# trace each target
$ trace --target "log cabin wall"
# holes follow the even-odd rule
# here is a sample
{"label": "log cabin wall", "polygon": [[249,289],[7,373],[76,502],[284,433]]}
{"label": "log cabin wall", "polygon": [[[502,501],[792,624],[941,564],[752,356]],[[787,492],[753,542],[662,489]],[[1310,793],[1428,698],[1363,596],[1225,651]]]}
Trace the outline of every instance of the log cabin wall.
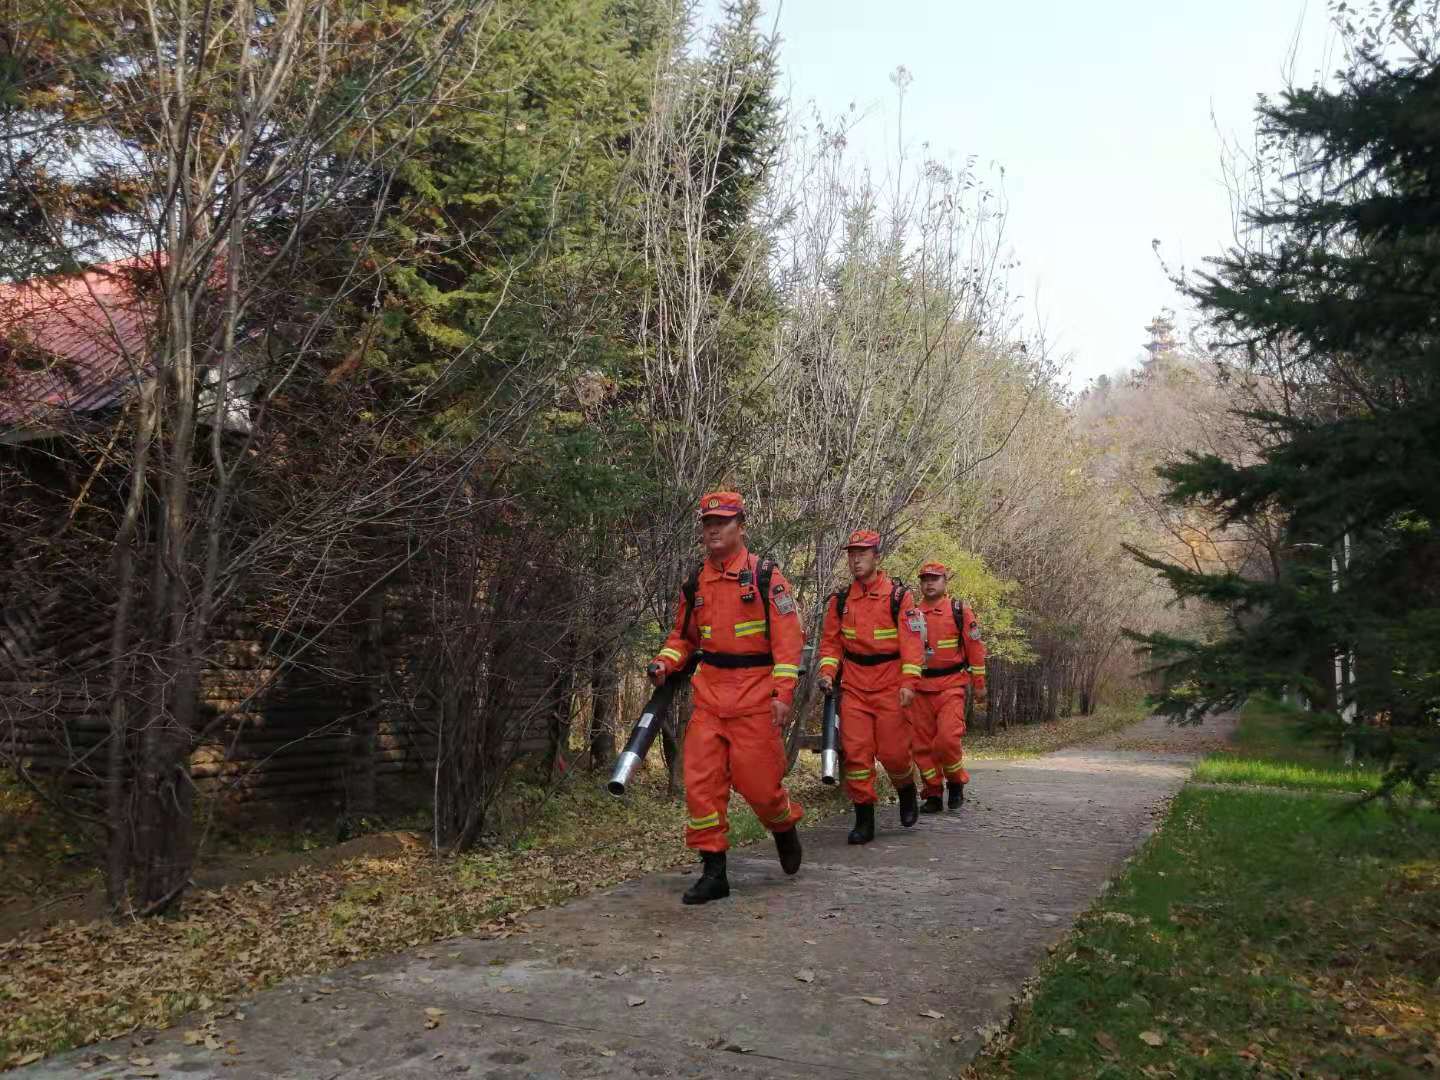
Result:
{"label": "log cabin wall", "polygon": [[[412,584],[396,580],[370,605],[363,600],[294,664],[280,664],[291,642],[276,647],[275,632],[244,611],[215,627],[201,684],[201,727],[211,726],[191,756],[191,773],[200,791],[228,802],[369,810],[375,785],[417,779],[433,767],[439,712],[425,683],[426,659],[436,648],[431,606]],[[10,527],[0,531],[0,762],[58,779],[76,793],[98,790],[103,781],[108,733],[106,656],[114,600],[98,549],[91,546],[113,531],[113,508],[96,507],[96,489],[85,495],[86,468],[48,445],[0,446],[0,488],[11,514]],[[572,644],[541,609],[520,613],[504,677],[503,718],[514,755],[554,755],[564,746],[570,712]],[[89,507],[100,520],[68,529],[77,549],[67,556],[57,542],[78,505]],[[294,629],[315,636],[317,626]]]}
{"label": "log cabin wall", "polygon": [[[335,635],[336,645],[309,662],[279,666],[258,629],[233,619],[218,631],[202,681],[202,724],[220,720],[191,755],[191,774],[201,792],[232,803],[275,802],[291,805],[352,807],[357,790],[420,776],[433,766],[438,713],[419,676],[430,639],[415,610],[405,611],[403,595],[388,598],[379,673],[344,669],[352,629]],[[86,624],[89,634],[46,635],[43,611],[0,609],[0,758],[80,789],[98,789],[103,780],[108,725],[104,671],[99,662],[109,629],[102,617]],[[572,686],[565,674],[567,656],[551,653],[543,661],[520,664],[508,675],[507,726],[514,756],[554,754],[566,742]],[[524,627],[525,646],[538,649],[545,631],[534,624]]]}

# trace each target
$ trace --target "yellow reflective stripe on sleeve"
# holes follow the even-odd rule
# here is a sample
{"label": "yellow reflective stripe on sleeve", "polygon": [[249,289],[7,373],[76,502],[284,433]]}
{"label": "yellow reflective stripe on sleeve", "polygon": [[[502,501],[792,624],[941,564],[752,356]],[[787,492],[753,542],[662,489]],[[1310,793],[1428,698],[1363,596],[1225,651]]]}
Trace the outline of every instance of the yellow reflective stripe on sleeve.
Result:
{"label": "yellow reflective stripe on sleeve", "polygon": [[870,769],[859,769],[857,770],[846,770],[844,775],[845,779],[858,781],[868,779],[872,774]]}
{"label": "yellow reflective stripe on sleeve", "polygon": [[874,638],[878,640],[893,639],[898,638],[898,628],[876,628],[873,633]]}
{"label": "yellow reflective stripe on sleeve", "polygon": [[983,677],[986,673],[986,669],[984,666],[970,667],[970,673],[975,676]]}
{"label": "yellow reflective stripe on sleeve", "polygon": [[922,670],[920,665],[910,664],[902,664],[902,675],[912,675],[919,676]]}
{"label": "yellow reflective stripe on sleeve", "polygon": [[772,675],[776,677],[798,679],[800,671],[799,667],[795,665],[781,664],[776,664],[772,670]]}
{"label": "yellow reflective stripe on sleeve", "polygon": [[841,632],[844,637],[851,639],[855,639],[857,636],[857,632],[855,628],[851,627],[842,627]]}
{"label": "yellow reflective stripe on sleeve", "polygon": [[658,655],[662,657],[678,663],[683,659],[682,654],[678,651],[672,648],[667,647],[661,649]]}
{"label": "yellow reflective stripe on sleeve", "polygon": [[717,827],[719,823],[719,816],[718,812],[713,812],[705,817],[689,819],[689,828],[696,830],[701,830],[713,827]]}
{"label": "yellow reflective stripe on sleeve", "polygon": [[763,633],[765,629],[765,624],[764,620],[754,620],[734,624],[734,635],[738,637],[751,636],[757,634]]}
{"label": "yellow reflective stripe on sleeve", "polygon": [[959,643],[959,638],[949,638],[937,641],[935,647],[937,648],[958,647]]}
{"label": "yellow reflective stripe on sleeve", "polygon": [[823,657],[820,662],[820,667],[833,666],[838,667],[839,663],[839,659],[835,657]]}

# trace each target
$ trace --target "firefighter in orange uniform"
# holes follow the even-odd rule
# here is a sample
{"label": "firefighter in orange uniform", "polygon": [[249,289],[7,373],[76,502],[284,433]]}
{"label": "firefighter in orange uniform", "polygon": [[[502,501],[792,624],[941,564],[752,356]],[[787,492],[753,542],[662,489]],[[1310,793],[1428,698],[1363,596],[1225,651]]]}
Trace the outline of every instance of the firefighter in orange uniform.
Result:
{"label": "firefighter in orange uniform", "polygon": [[948,596],[948,568],[939,562],[928,562],[921,567],[919,578],[922,594],[920,609],[926,621],[927,658],[910,712],[915,740],[915,751],[924,787],[923,814],[942,811],[942,774],[950,810],[958,809],[964,801],[964,787],[970,778],[963,766],[962,738],[965,732],[966,692],[973,692],[976,708],[986,708],[986,651],[975,616],[969,605]]}
{"label": "firefighter in orange uniform", "polygon": [[736,492],[715,492],[702,497],[700,510],[705,562],[682,589],[674,628],[648,671],[657,687],[699,652],[701,658],[692,682],[694,707],[684,741],[683,763],[688,813],[687,846],[702,853],[703,873],[681,897],[684,904],[701,904],[729,896],[726,862],[729,799],[733,785],[774,836],[781,866],[786,874],[797,873],[803,857],[797,827],[803,811],[782,786],[788,760],[782,736],[800,673],[804,634],[790,585],[774,564],[756,559],[745,547],[743,498]]}
{"label": "firefighter in orange uniform", "polygon": [[842,676],[840,731],[846,791],[855,807],[855,825],[848,838],[850,844],[865,844],[874,838],[875,763],[878,758],[899,794],[901,825],[908,828],[918,819],[918,806],[908,709],[912,703],[923,663],[922,619],[910,592],[879,569],[879,534],[863,530],[851,533],[846,555],[854,583],[832,595],[825,610],[818,684],[823,692],[830,692],[837,676]]}

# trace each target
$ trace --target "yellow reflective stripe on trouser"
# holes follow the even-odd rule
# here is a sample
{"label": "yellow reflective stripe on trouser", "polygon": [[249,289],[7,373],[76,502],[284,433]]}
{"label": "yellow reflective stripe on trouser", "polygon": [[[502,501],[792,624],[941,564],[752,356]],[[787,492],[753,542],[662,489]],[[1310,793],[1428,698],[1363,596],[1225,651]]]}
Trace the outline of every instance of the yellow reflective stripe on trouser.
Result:
{"label": "yellow reflective stripe on trouser", "polygon": [[757,620],[738,623],[734,624],[734,635],[738,638],[763,633],[765,629],[765,624],[764,620]]}
{"label": "yellow reflective stripe on trouser", "polygon": [[711,639],[713,630],[712,626],[708,625],[701,625],[700,628],[702,639]]}
{"label": "yellow reflective stripe on trouser", "polygon": [[776,664],[772,670],[772,675],[776,677],[798,679],[800,671],[799,667],[795,665],[781,664]]}
{"label": "yellow reflective stripe on trouser", "polygon": [[927,770],[921,770],[921,777],[928,780],[935,778],[938,774],[939,770],[935,768],[932,768]]}
{"label": "yellow reflective stripe on trouser", "polygon": [[942,769],[947,773],[954,773],[962,770],[963,758],[952,763],[944,764]]}
{"label": "yellow reflective stripe on trouser", "polygon": [[820,667],[833,666],[838,667],[839,663],[839,659],[835,657],[823,657],[820,662]]}
{"label": "yellow reflective stripe on trouser", "polygon": [[713,827],[717,827],[719,823],[719,815],[717,811],[698,819],[693,817],[689,819],[689,827],[694,830],[701,830]]}
{"label": "yellow reflective stripe on trouser", "polygon": [[669,647],[661,649],[658,655],[661,657],[666,658],[678,663],[683,659],[682,654],[678,651]]}
{"label": "yellow reflective stripe on trouser", "polygon": [[845,771],[845,779],[858,781],[870,778],[872,774],[870,769],[850,769]]}
{"label": "yellow reflective stripe on trouser", "polygon": [[913,778],[913,774],[912,770],[907,770],[899,774],[891,773],[887,770],[887,774],[890,779],[895,785],[900,786],[912,782]]}
{"label": "yellow reflective stripe on trouser", "polygon": [[910,664],[902,664],[902,675],[912,675],[919,676],[922,670],[920,665]]}
{"label": "yellow reflective stripe on trouser", "polygon": [[878,640],[889,639],[894,639],[898,637],[898,628],[878,628],[874,630],[874,638]]}
{"label": "yellow reflective stripe on trouser", "polygon": [[969,668],[972,676],[984,677],[986,673],[986,668],[983,666]]}
{"label": "yellow reflective stripe on trouser", "polygon": [[792,812],[792,807],[788,800],[782,813],[767,820],[771,824],[784,824],[788,821]]}

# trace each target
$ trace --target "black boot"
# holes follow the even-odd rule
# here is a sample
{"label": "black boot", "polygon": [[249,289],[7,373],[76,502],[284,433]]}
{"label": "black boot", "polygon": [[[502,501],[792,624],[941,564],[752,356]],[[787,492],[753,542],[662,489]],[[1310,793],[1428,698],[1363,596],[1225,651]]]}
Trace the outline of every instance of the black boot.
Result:
{"label": "black boot", "polygon": [[920,812],[924,814],[930,814],[941,812],[944,808],[942,799],[940,795],[936,794],[926,796],[920,808]]}
{"label": "black boot", "polygon": [[918,801],[916,784],[910,783],[905,785],[898,790],[899,800],[899,816],[902,827],[908,828],[913,826],[918,819]]}
{"label": "black boot", "polygon": [[874,816],[874,804],[854,804],[855,814],[855,824],[848,836],[848,844],[863,844],[871,842],[874,838],[875,833]]}
{"label": "black boot", "polygon": [[689,905],[703,904],[710,901],[728,897],[730,891],[726,874],[726,856],[724,852],[702,852],[703,867],[702,874],[682,896],[682,903]]}
{"label": "black boot", "polygon": [[948,794],[948,807],[952,810],[960,808],[964,801],[964,782],[947,781],[946,785]]}
{"label": "black boot", "polygon": [[801,866],[802,858],[802,848],[797,829],[793,827],[785,831],[773,833],[781,867],[785,874],[792,875],[796,873]]}

